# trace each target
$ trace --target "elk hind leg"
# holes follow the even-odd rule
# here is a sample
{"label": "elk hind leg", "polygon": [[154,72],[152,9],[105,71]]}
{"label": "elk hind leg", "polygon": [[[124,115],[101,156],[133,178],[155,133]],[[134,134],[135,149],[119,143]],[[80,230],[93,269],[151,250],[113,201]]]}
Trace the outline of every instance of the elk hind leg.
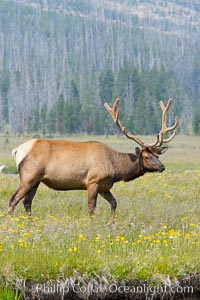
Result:
{"label": "elk hind leg", "polygon": [[29,216],[31,216],[31,209],[32,201],[34,197],[38,187],[40,183],[40,182],[36,184],[25,196],[23,200],[23,202],[26,214]]}
{"label": "elk hind leg", "polygon": [[29,191],[37,184],[34,183],[30,184],[26,184],[20,183],[18,188],[15,192],[11,197],[9,201],[9,205],[8,212],[9,215],[12,215],[16,206],[19,202],[20,200],[24,198]]}

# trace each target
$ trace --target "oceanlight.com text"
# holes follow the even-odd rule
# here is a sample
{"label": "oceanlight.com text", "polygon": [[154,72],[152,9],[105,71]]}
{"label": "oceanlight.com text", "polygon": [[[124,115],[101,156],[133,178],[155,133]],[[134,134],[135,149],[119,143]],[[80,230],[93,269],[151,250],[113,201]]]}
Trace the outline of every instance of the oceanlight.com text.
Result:
{"label": "oceanlight.com text", "polygon": [[193,286],[185,286],[183,287],[179,285],[169,286],[150,286],[147,284],[128,286],[130,285],[125,285],[109,284],[111,285],[103,284],[95,285],[90,283],[86,285],[79,284],[57,283],[51,284],[37,284],[31,288],[37,293],[52,294],[60,294],[64,295],[68,293],[83,294],[91,295],[94,294],[144,294],[150,296],[156,295],[175,294],[193,294]]}

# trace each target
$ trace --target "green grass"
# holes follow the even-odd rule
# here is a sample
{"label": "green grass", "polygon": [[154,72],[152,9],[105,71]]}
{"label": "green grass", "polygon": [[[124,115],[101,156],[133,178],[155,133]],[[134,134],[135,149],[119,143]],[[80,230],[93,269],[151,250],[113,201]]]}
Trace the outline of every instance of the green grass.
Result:
{"label": "green grass", "polygon": [[[147,281],[152,284],[159,283],[164,284],[168,279],[173,280],[184,278],[188,275],[200,272],[200,207],[199,203],[200,197],[200,138],[177,136],[170,149],[160,158],[166,167],[166,171],[160,174],[146,174],[142,177],[129,183],[120,182],[114,185],[112,191],[118,201],[118,207],[114,226],[107,226],[110,212],[110,208],[107,202],[99,196],[97,206],[96,214],[93,220],[89,220],[87,208],[87,195],[85,191],[61,192],[51,190],[41,184],[33,201],[33,218],[29,219],[25,215],[22,203],[18,204],[13,218],[7,218],[8,199],[15,190],[19,181],[17,176],[12,177],[0,176],[0,277],[4,283],[13,283],[20,277],[28,281],[43,283],[60,278],[68,278],[76,275],[85,276],[90,279],[96,277],[105,278],[119,282],[126,279],[134,282],[138,280]],[[94,139],[103,141],[117,149],[130,152],[134,149],[132,143],[122,138],[113,138],[92,137]],[[10,154],[11,148],[20,143],[23,139],[12,138],[6,150],[1,145],[0,154],[0,163],[5,163],[9,166],[13,166],[13,159]]]}
{"label": "green grass", "polygon": [[23,299],[23,295],[17,290],[15,292],[11,286],[1,285],[0,286],[0,299],[3,300],[21,300]]}

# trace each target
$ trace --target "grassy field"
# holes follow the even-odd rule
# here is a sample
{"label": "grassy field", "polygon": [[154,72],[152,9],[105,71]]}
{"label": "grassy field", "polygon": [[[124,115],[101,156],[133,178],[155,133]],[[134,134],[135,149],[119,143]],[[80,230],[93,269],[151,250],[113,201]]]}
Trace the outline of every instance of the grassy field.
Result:
{"label": "grassy field", "polygon": [[[193,277],[199,289],[200,257],[200,152],[200,137],[193,137],[177,136],[170,146],[169,150],[160,158],[166,167],[166,171],[158,174],[146,174],[142,177],[129,183],[122,182],[115,184],[112,190],[118,201],[118,207],[114,226],[107,226],[110,212],[109,204],[99,196],[97,206],[96,214],[93,220],[89,220],[87,208],[87,195],[85,191],[61,192],[51,190],[41,184],[33,201],[33,218],[29,219],[25,215],[22,203],[17,206],[14,217],[7,218],[8,199],[17,187],[19,181],[18,176],[0,176],[0,276],[2,285],[20,282],[39,284],[42,291],[42,284],[49,282],[79,283],[83,285],[95,281],[97,285],[129,283],[145,283],[149,286],[161,285],[169,288],[173,284],[178,285],[185,280],[189,283]],[[9,143],[4,141],[4,137],[0,137],[0,164],[6,164],[9,170],[15,171],[14,162],[10,150],[28,138],[9,138]],[[121,151],[134,151],[135,145],[123,138],[81,137],[86,140],[90,139],[102,141]],[[152,137],[146,137],[144,141],[151,141]],[[76,136],[75,140],[81,140]]]}

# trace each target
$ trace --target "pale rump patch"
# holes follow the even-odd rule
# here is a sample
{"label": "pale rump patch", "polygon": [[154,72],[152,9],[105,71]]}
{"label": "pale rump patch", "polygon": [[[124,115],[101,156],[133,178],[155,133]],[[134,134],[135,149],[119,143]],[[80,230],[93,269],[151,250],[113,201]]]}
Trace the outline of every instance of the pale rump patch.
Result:
{"label": "pale rump patch", "polygon": [[32,148],[36,141],[36,139],[32,139],[32,140],[26,142],[17,147],[18,148],[13,149],[12,154],[14,157],[16,162],[17,168],[21,162],[26,156]]}

